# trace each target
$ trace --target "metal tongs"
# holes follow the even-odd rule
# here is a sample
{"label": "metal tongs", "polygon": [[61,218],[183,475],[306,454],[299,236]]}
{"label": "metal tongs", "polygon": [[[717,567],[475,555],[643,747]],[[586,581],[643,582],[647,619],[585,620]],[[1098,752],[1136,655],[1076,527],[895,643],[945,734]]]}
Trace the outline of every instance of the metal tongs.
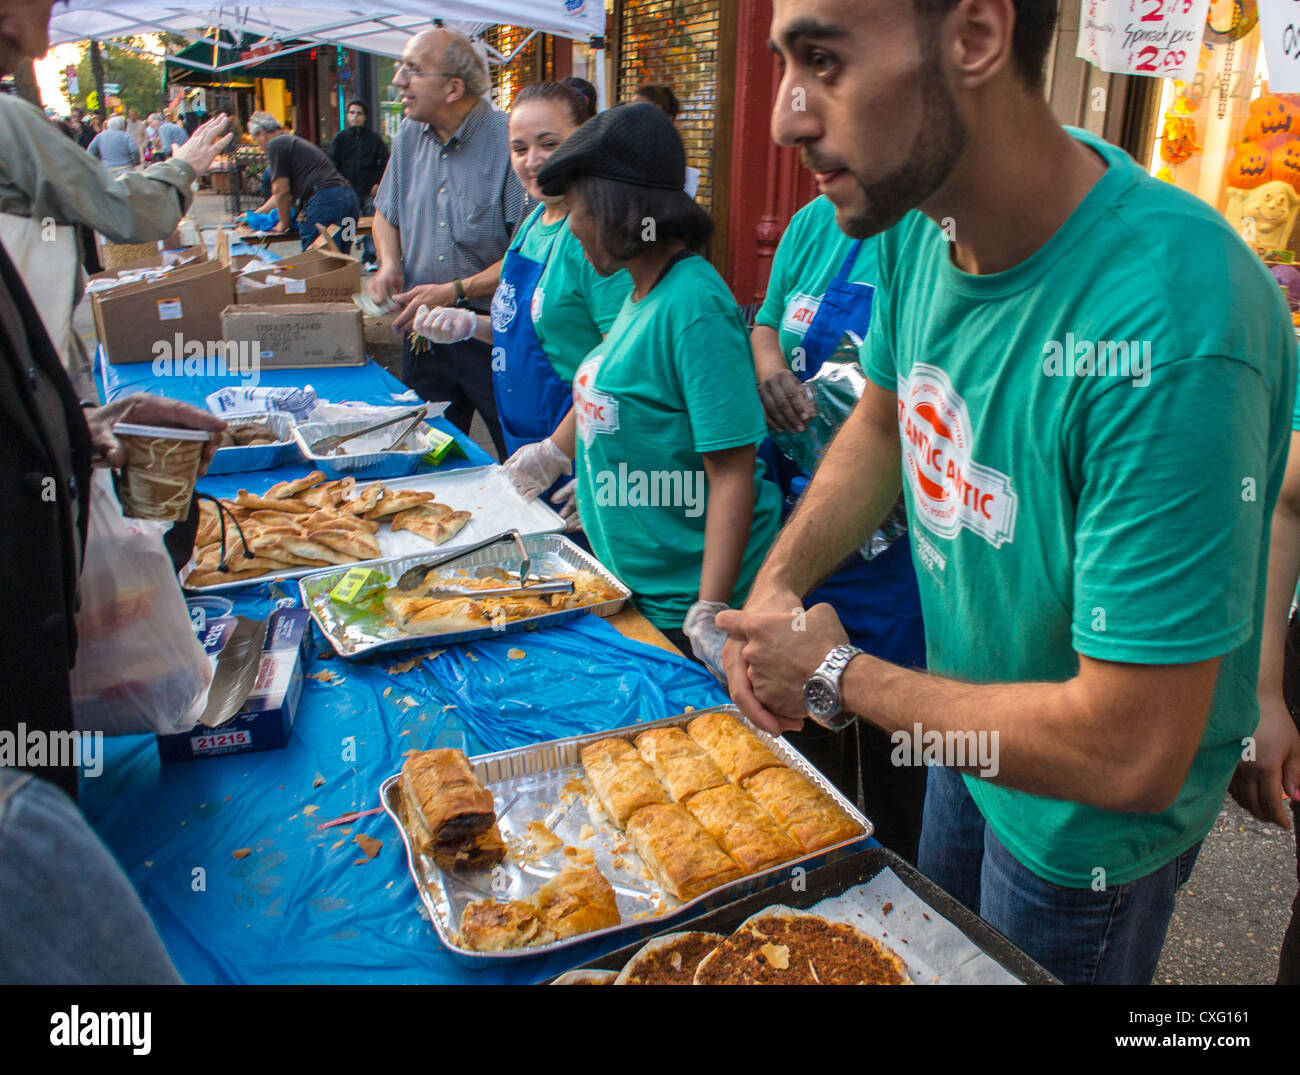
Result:
{"label": "metal tongs", "polygon": [[391,450],[413,430],[415,426],[427,416],[427,408],[421,407],[374,424],[345,435],[333,435],[322,438],[309,445],[312,454],[321,455],[332,452],[347,441],[403,421],[413,420],[411,424],[387,450]]}
{"label": "metal tongs", "polygon": [[551,579],[535,576],[536,581],[530,583],[528,579],[532,573],[532,562],[518,529],[504,532],[431,561],[416,565],[404,572],[398,579],[395,589],[404,592],[412,591],[422,585],[428,572],[499,543],[514,541],[521,559],[518,575],[519,584],[489,590],[446,586],[425,591],[432,596],[467,596],[482,597],[521,593],[534,594],[568,593],[574,590],[572,579]]}

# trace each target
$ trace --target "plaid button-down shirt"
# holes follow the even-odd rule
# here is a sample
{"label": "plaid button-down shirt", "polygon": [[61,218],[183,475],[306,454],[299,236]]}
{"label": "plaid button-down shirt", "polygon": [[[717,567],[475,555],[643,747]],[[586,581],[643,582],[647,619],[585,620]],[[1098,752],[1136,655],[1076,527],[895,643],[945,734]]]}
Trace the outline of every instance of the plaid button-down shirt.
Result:
{"label": "plaid button-down shirt", "polygon": [[[469,112],[454,135],[445,144],[431,125],[403,119],[392,145],[392,154],[375,199],[375,210],[400,230],[404,287],[447,282],[477,273],[503,257],[514,231],[526,215],[528,199],[510,164],[506,113],[495,111],[482,99]],[[475,304],[486,313],[488,298]]]}

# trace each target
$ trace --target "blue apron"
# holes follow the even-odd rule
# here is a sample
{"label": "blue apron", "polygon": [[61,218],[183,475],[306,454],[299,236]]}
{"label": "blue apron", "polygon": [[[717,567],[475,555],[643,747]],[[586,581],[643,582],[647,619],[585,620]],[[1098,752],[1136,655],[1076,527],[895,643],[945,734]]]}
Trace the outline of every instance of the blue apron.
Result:
{"label": "blue apron", "polygon": [[[903,666],[926,666],[923,620],[909,538],[905,536],[894,542],[884,553],[867,562],[856,552],[819,588],[805,597],[806,608],[825,601],[834,607],[852,643],[868,653]],[[849,280],[863,243],[853,242],[836,276],[832,280],[802,341],[806,368],[795,373],[805,382],[817,373],[848,332],[865,339],[870,326],[875,287]],[[770,468],[786,496],[809,479],[768,440],[763,443]]]}
{"label": "blue apron", "polygon": [[512,454],[526,444],[538,442],[551,435],[572,405],[572,387],[556,373],[535,331],[531,315],[532,301],[546,265],[523,256],[515,247],[505,254],[499,285],[491,307],[494,349],[493,360],[493,383],[499,418],[508,452]]}

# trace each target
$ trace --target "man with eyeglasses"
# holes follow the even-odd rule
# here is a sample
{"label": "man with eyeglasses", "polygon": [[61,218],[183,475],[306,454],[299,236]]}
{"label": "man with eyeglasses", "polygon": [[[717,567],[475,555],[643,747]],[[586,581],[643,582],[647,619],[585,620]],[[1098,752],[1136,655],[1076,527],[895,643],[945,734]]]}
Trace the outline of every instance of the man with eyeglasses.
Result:
{"label": "man with eyeglasses", "polygon": [[[408,44],[393,79],[405,114],[393,143],[392,156],[375,199],[373,234],[381,265],[367,286],[372,298],[382,303],[391,297],[404,307],[392,322],[396,331],[408,331],[419,306],[463,306],[487,314],[495,284],[464,282],[502,258],[525,211],[526,196],[510,165],[506,114],[493,110],[485,98],[490,86],[486,62],[464,35],[440,28],[415,35]],[[501,459],[506,453],[493,395],[490,345],[473,339],[415,352],[408,336],[403,353],[403,380],[428,401],[450,401],[447,418],[466,431],[476,410],[483,417]]]}

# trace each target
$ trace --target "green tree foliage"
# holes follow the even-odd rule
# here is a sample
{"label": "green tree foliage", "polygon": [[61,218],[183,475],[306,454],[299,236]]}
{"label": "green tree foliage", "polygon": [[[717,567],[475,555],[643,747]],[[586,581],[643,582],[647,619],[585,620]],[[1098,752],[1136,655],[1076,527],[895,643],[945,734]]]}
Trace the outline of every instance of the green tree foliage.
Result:
{"label": "green tree foliage", "polygon": [[[118,96],[126,113],[135,108],[143,118],[150,112],[160,110],[166,104],[163,84],[163,65],[145,56],[108,44],[101,47],[105,70],[104,78],[106,83],[117,83],[122,87]],[[77,65],[79,92],[72,100],[73,106],[88,109],[87,96],[95,89],[88,44],[83,45]]]}

